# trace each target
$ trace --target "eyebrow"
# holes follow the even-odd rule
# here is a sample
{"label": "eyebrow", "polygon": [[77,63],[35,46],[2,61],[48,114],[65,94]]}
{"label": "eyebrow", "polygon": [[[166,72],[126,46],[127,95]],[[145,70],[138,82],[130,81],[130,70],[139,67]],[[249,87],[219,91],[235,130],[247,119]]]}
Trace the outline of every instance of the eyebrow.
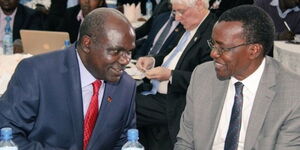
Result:
{"label": "eyebrow", "polygon": [[224,43],[222,41],[218,41],[214,40],[211,36],[211,40],[215,43],[219,45],[224,45]]}

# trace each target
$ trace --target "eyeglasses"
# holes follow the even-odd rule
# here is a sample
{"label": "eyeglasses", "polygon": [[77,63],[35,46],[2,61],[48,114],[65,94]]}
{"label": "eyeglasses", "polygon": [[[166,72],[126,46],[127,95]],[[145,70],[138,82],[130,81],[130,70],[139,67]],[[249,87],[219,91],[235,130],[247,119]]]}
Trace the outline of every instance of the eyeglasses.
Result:
{"label": "eyeglasses", "polygon": [[217,51],[218,55],[222,55],[224,53],[232,50],[238,47],[245,46],[245,45],[254,44],[252,43],[246,43],[240,44],[236,46],[230,47],[229,48],[217,47],[215,41],[214,41],[210,39],[211,40],[207,40],[208,45],[211,49],[211,50],[215,49]]}
{"label": "eyeglasses", "polygon": [[172,9],[172,14],[175,18],[176,14],[178,14],[176,15],[180,17],[184,15],[184,14],[188,9],[187,7],[187,9],[173,10]]}

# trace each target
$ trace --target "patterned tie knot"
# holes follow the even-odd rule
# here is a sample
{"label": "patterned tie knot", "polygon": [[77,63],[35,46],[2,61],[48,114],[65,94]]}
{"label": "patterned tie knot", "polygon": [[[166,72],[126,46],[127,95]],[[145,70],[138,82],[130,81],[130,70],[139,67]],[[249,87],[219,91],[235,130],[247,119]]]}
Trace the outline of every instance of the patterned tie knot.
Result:
{"label": "patterned tie knot", "polygon": [[174,15],[171,15],[169,19],[170,21],[174,21],[175,19]]}
{"label": "patterned tie knot", "polygon": [[243,89],[243,85],[244,86],[242,82],[237,82],[233,85],[235,85],[236,94],[241,94]]}
{"label": "patterned tie knot", "polygon": [[93,93],[98,95],[99,89],[101,85],[102,84],[100,80],[97,80],[92,83],[93,87]]}
{"label": "patterned tie knot", "polygon": [[5,19],[8,23],[9,22],[11,21],[11,17],[7,16],[6,15]]}

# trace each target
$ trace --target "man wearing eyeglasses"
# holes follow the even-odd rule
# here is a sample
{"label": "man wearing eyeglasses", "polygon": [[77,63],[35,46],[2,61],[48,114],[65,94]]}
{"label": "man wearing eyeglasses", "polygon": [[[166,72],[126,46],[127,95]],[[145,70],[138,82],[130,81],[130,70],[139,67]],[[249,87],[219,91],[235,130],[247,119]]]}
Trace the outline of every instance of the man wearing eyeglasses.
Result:
{"label": "man wearing eyeglasses", "polygon": [[272,58],[265,55],[273,48],[274,30],[274,25],[271,18],[261,9],[255,6],[247,5],[242,5],[229,10],[222,14],[213,29],[212,36],[208,43],[212,50],[210,54],[214,61],[202,64],[196,67],[192,75],[191,81],[187,93],[187,101],[185,109],[181,118],[180,129],[175,146],[175,150],[300,150],[300,77],[284,68],[281,64]]}
{"label": "man wearing eyeglasses", "polygon": [[[146,132],[146,138],[140,137],[146,141],[144,144],[146,149],[163,150],[173,149],[173,145],[176,141],[176,136],[179,130],[179,125],[180,117],[185,105],[185,100],[187,88],[188,87],[192,71],[199,64],[211,60],[210,53],[210,49],[207,44],[207,41],[211,35],[212,28],[216,20],[214,15],[209,12],[208,7],[209,7],[208,0],[171,0],[173,12],[175,16],[175,20],[180,22],[186,31],[181,37],[178,43],[175,47],[167,49],[153,57],[140,57],[137,63],[137,67],[141,70],[145,71],[146,77],[151,80],[152,88],[147,89],[143,88],[140,93],[136,95],[137,111],[137,125],[141,128],[145,128]],[[139,87],[147,87],[148,83],[144,83]],[[150,68],[154,65],[154,68]]]}

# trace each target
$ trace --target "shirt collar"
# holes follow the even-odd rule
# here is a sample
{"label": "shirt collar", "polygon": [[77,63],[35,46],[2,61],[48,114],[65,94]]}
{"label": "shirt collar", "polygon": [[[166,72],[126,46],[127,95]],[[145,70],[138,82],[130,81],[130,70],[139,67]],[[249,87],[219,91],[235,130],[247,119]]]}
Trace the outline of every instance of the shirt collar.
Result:
{"label": "shirt collar", "polygon": [[279,0],[272,0],[270,3],[270,5],[276,7],[279,15],[281,18],[285,18],[288,14],[289,13],[293,11],[297,12],[300,11],[300,10],[299,6],[293,7],[295,8],[290,8],[286,10],[283,12],[282,11],[279,6]]}
{"label": "shirt collar", "polygon": [[[257,68],[255,72],[254,72],[249,76],[248,77],[241,81],[244,85],[244,87],[248,89],[252,94],[255,94],[256,92],[261,78],[265,67],[265,57],[262,62],[258,68]],[[234,84],[235,83],[239,81],[236,78],[232,77],[230,83]]]}
{"label": "shirt collar", "polygon": [[[91,84],[96,80],[97,80],[86,68],[83,64],[81,59],[78,53],[78,52],[77,48],[76,51],[79,67],[80,72],[81,88],[83,88],[90,85]],[[102,84],[104,83],[103,80],[101,80]]]}

